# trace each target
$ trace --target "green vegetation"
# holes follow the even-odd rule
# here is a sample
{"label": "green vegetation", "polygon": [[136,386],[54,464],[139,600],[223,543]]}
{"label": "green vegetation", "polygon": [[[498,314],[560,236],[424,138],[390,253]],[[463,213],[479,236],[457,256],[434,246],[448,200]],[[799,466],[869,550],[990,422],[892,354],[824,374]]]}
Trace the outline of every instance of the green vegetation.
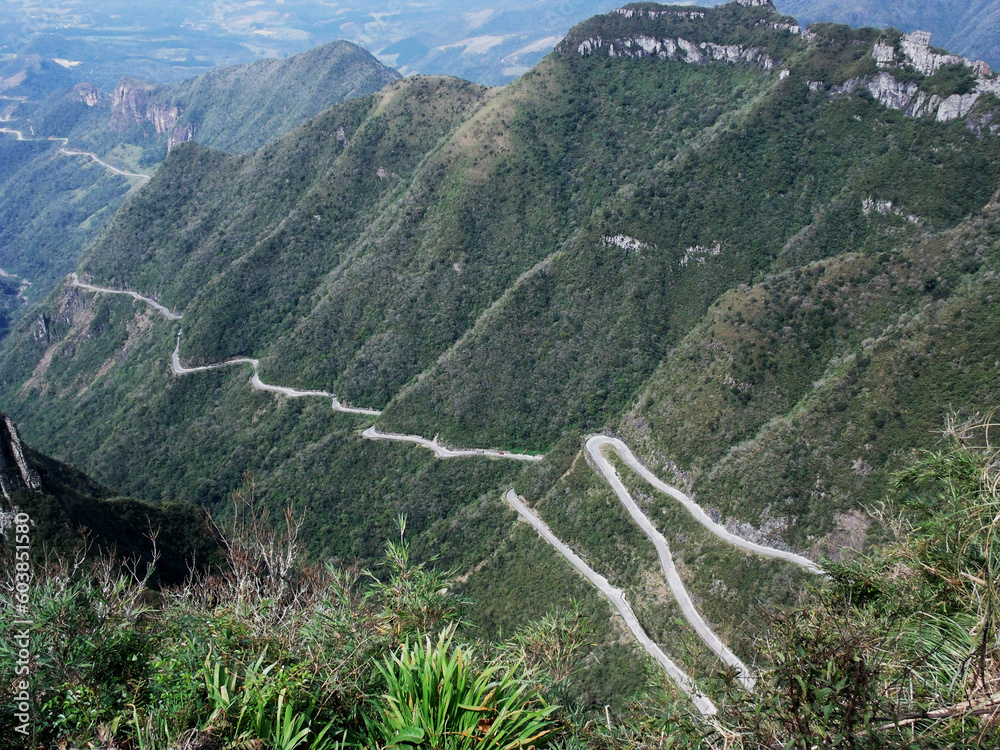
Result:
{"label": "green vegetation", "polygon": [[389,747],[417,747],[439,750],[443,748],[511,748],[534,747],[555,730],[547,718],[556,710],[556,706],[547,706],[519,675],[507,671],[499,664],[489,666],[474,675],[474,655],[469,651],[452,645],[452,633],[445,630],[434,644],[428,639],[425,646],[406,644],[377,668],[386,685],[384,712],[371,729],[374,745]]}
{"label": "green vegetation", "polygon": [[[15,509],[31,518],[31,563],[44,567],[54,558],[69,559],[90,556],[115,556],[127,561],[144,575],[150,569],[148,583],[155,587],[179,584],[195,570],[204,572],[220,562],[220,548],[206,509],[190,503],[171,501],[154,503],[126,497],[94,481],[78,470],[30,449],[27,456],[43,483],[40,491],[24,490],[14,492],[9,500],[0,501],[3,511]],[[0,548],[5,545],[0,536]]]}
{"label": "green vegetation", "polygon": [[[58,156],[59,143],[19,142],[12,136],[0,133],[0,160],[5,166],[0,181],[0,267],[33,282],[25,293],[30,301],[42,300],[58,282],[73,269],[83,247],[93,240],[124,199],[130,188],[128,180],[91,163],[86,157]],[[15,320],[24,312],[23,304],[13,310]]]}
{"label": "green vegetation", "polygon": [[[447,573],[413,562],[400,524],[400,541],[387,543],[381,570],[376,575],[351,567],[312,565],[298,554],[298,522],[290,512],[279,531],[268,525],[250,482],[234,495],[234,513],[221,534],[227,557],[213,575],[195,575],[179,587],[152,591],[145,576],[106,557],[48,566],[36,574],[29,603],[33,617],[30,690],[38,710],[32,724],[36,745],[131,742],[140,747],[257,745],[271,748],[533,746],[610,748],[773,748],[993,747],[997,741],[995,677],[1000,651],[996,591],[1000,549],[994,532],[1000,453],[988,438],[997,425],[979,419],[949,423],[947,448],[922,454],[894,479],[894,493],[874,514],[888,541],[849,563],[825,563],[830,579],[790,611],[761,610],[768,637],[756,640],[760,668],[754,693],[740,690],[732,675],[716,673],[702,683],[721,708],[711,721],[693,713],[687,699],[654,677],[635,702],[611,715],[572,700],[570,687],[592,666],[593,642],[578,612],[549,613],[503,640],[468,644],[455,633],[464,608]],[[5,681],[1,694],[5,738],[11,737],[15,682]],[[5,641],[0,648],[0,667],[12,673],[18,652]],[[16,617],[13,602],[2,600],[0,622],[7,631]]]}
{"label": "green vegetation", "polygon": [[920,460],[896,476],[894,496],[877,510],[876,519],[890,535],[889,543],[850,563],[829,566],[834,585],[807,609],[772,618],[779,633],[767,656],[774,666],[766,673],[760,698],[740,701],[733,707],[750,746],[812,747],[819,738],[823,747],[993,747],[998,740],[995,712],[997,697],[991,682],[999,652],[993,600],[998,549],[993,527],[997,498],[997,448],[989,442],[990,421],[973,420],[949,425],[947,448],[921,454]]}
{"label": "green vegetation", "polygon": [[[454,633],[465,603],[453,593],[450,575],[412,562],[401,524],[399,542],[389,542],[378,574],[330,564],[318,567],[301,557],[296,536],[301,523],[289,513],[280,531],[267,524],[249,481],[234,496],[234,513],[220,533],[226,556],[217,571],[189,576],[180,586],[151,590],[152,567],[143,575],[134,564],[107,556],[52,560],[36,570],[28,605],[33,617],[30,689],[36,709],[32,722],[34,745],[128,742],[150,748],[213,742],[225,748],[260,743],[269,748],[398,747],[541,747],[554,731],[569,732],[567,714],[550,700],[570,679],[585,671],[594,651],[584,621],[575,613],[546,616],[502,642],[467,646]],[[0,697],[5,746],[15,746],[11,709],[17,682],[5,680]],[[6,640],[0,648],[0,668],[13,675],[18,650]],[[7,633],[18,618],[11,598],[0,604],[0,624]],[[15,566],[6,558],[4,569],[12,577]]]}
{"label": "green vegetation", "polygon": [[[990,100],[977,109],[975,123],[908,118],[860,92],[833,97],[823,88],[869,71],[877,32],[825,25],[814,43],[771,25],[787,21],[771,8],[729,5],[694,19],[671,7],[663,18],[600,16],[569,35],[654,33],[729,44],[759,44],[779,65],[579,56],[571,43],[503,91],[445,78],[413,77],[328,110],[254,154],[229,155],[186,143],[173,150],[154,179],[107,224],[78,268],[99,284],[139,290],[184,313],[180,360],[193,365],[253,355],[266,382],[332,391],[353,404],[383,408],[379,428],[436,437],[444,444],[546,453],[531,466],[482,456],[442,460],[420,447],[361,439],[366,417],[332,412],[325,398],[290,399],[249,389],[246,365],[175,377],[168,363],[180,327],[127,298],[58,287],[30,320],[19,321],[0,357],[0,405],[21,421],[28,441],[141,501],[208,506],[220,525],[233,515],[225,498],[250,469],[266,502],[260,517],[277,524],[289,504],[302,514],[301,543],[313,560],[334,560],[336,573],[375,565],[398,514],[407,515],[414,558],[435,559],[413,582],[459,570],[448,592],[473,600],[449,644],[482,660],[462,678],[469,689],[490,662],[493,646],[576,601],[600,649],[572,683],[541,690],[562,732],[551,741],[615,747],[664,742],[725,744],[670,696],[650,697],[641,663],[599,597],[503,504],[503,492],[515,485],[560,536],[626,593],[653,637],[676,654],[724,706],[724,723],[768,746],[839,735],[843,747],[923,700],[936,707],[959,698],[934,681],[904,700],[885,686],[903,672],[866,667],[876,639],[838,581],[798,615],[754,616],[755,607],[798,602],[801,580],[782,566],[733,553],[696,527],[676,507],[626,480],[668,538],[700,608],[740,652],[760,660],[764,701],[726,694],[726,678],[677,621],[652,550],[580,454],[583,436],[611,425],[656,472],[688,490],[724,523],[838,564],[891,533],[861,510],[880,500],[911,448],[933,448],[933,430],[952,407],[978,408],[997,401],[1000,142],[989,130]],[[204,725],[214,710],[230,741],[247,732],[291,739],[307,729],[331,742],[356,741],[363,727],[390,741],[402,728],[363,712],[383,668],[444,669],[460,651],[425,649],[423,613],[398,614],[408,594],[362,586],[352,591],[415,637],[366,654],[364,685],[337,694],[310,682],[319,704],[289,689],[229,703],[238,686],[293,672],[319,674],[306,646],[273,644],[203,670],[205,653],[184,668],[218,698],[192,697],[187,718],[163,731],[138,710],[137,726],[164,737]],[[248,604],[226,632],[247,633],[259,607]],[[116,696],[94,709],[109,722],[125,704]],[[955,610],[947,632],[976,623]],[[611,705],[601,722],[586,712]]]}
{"label": "green vegetation", "polygon": [[[214,148],[248,153],[287,133],[335,103],[372,93],[400,77],[359,47],[346,42],[335,42],[283,60],[263,60],[249,65],[219,68],[194,79],[158,86],[136,83],[145,92],[140,113],[121,107],[113,113],[109,96],[89,105],[76,90],[47,93],[19,106],[4,127],[21,130],[27,138],[69,138],[68,148],[96,153],[109,163],[127,171],[151,174],[166,156],[169,134],[143,118],[156,107],[181,113],[175,129],[191,128],[198,142]],[[59,155],[60,142],[18,142],[13,135],[0,135],[0,160],[5,166],[0,182],[0,267],[33,282],[26,294],[32,302],[45,297],[76,264],[81,254],[141,181],[112,173],[84,156]],[[19,304],[14,319],[24,310]]]}
{"label": "green vegetation", "polygon": [[963,64],[954,64],[943,66],[936,71],[926,80],[926,87],[929,92],[944,97],[956,94],[965,95],[974,92],[976,85],[976,78],[971,68]]}
{"label": "green vegetation", "polygon": [[336,41],[284,59],[262,60],[247,65],[219,68],[192,79],[156,87],[150,97],[150,101],[167,109],[176,107],[182,112],[175,128],[192,127],[197,142],[209,147],[229,152],[251,153],[292,130],[334,104],[377,91],[400,77],[396,71],[383,65],[361,47],[346,41]]}
{"label": "green vegetation", "polygon": [[703,322],[669,355],[619,425],[624,437],[641,454],[694,491],[700,504],[755,527],[777,520],[788,525],[780,536],[798,548],[811,549],[813,555],[836,555],[839,548],[864,546],[866,531],[857,508],[879,501],[905,449],[933,446],[933,431],[954,404],[992,404],[996,399],[996,314],[988,299],[996,295],[996,208],[992,205],[956,229],[927,241],[903,245],[896,253],[871,256],[848,254],[767,278],[757,285],[733,290],[714,304]]}
{"label": "green vegetation", "polygon": [[954,53],[989,62],[994,67],[1000,67],[1000,58],[997,53],[997,19],[1000,14],[1000,4],[993,0],[972,4],[959,0],[939,0],[933,3],[914,3],[907,0],[881,0],[877,3],[859,3],[852,0],[784,0],[779,3],[782,10],[795,16],[804,24],[812,25],[821,21],[835,21],[857,27],[883,27],[890,26],[908,31],[919,29],[931,32],[933,43]]}

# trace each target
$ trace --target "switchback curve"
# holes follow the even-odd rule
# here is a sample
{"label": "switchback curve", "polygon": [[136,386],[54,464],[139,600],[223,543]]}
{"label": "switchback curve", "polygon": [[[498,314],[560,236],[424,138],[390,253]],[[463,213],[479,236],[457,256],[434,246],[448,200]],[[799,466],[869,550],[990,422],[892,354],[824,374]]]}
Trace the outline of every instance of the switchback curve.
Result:
{"label": "switchback curve", "polygon": [[[728,649],[707,625],[694,607],[674,567],[667,542],[632,499],[613,466],[608,462],[601,449],[606,446],[614,448],[633,470],[656,488],[681,502],[696,520],[721,539],[749,551],[795,563],[815,573],[823,572],[813,562],[799,555],[753,543],[736,536],[715,522],[685,494],[663,482],[642,465],[622,440],[594,434],[586,441],[586,451],[635,521],[655,546],[666,578],[686,618],[706,644],[725,662],[738,670],[742,684],[749,692],[754,689],[755,681],[746,665]],[[605,596],[621,615],[639,643],[654,658],[677,685],[689,695],[699,711],[706,715],[716,714],[716,707],[647,635],[621,592],[613,586],[556,537],[544,522],[528,509],[511,488],[506,494],[507,502],[552,546],[572,564]],[[183,375],[241,364],[250,364],[254,371],[249,383],[253,388],[290,397],[321,397],[331,399],[334,410],[378,417],[379,410],[344,406],[335,395],[325,391],[303,390],[263,383],[259,377],[259,359],[238,357],[223,362],[191,367],[182,366],[179,355],[181,330],[177,332],[177,343],[171,357],[172,373]],[[367,439],[407,442],[432,450],[439,458],[478,456],[527,461],[540,461],[544,456],[521,454],[485,449],[451,449],[420,436],[383,433],[372,425],[360,434]],[[69,275],[73,286],[99,293],[126,295],[149,305],[167,320],[178,321],[184,317],[149,298],[131,291],[96,286],[79,280],[76,272]]]}
{"label": "switchback curve", "polygon": [[611,585],[607,579],[595,571],[557,537],[539,517],[520,500],[513,488],[506,493],[506,500],[524,520],[534,527],[536,531],[602,593],[621,615],[627,626],[640,644],[654,658],[677,685],[692,698],[693,703],[703,715],[713,715],[717,713],[717,709],[711,700],[698,690],[692,679],[675,664],[649,636],[642,627],[621,590]]}

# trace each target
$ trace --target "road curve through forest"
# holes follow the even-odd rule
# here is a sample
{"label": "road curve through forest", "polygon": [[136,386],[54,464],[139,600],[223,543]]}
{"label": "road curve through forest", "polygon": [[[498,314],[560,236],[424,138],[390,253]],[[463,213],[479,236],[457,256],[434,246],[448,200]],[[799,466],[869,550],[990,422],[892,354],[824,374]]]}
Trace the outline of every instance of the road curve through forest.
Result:
{"label": "road curve through forest", "polygon": [[150,306],[168,320],[175,321],[182,319],[182,314],[172,312],[167,308],[154,300],[129,290],[121,290],[97,286],[80,281],[77,273],[73,272],[69,275],[71,280],[72,285],[84,289],[100,293],[124,295],[130,296],[137,300],[145,303]]}
{"label": "road curve through forest", "polygon": [[59,153],[66,156],[85,156],[109,170],[123,176],[148,180],[152,178],[148,175],[129,172],[116,167],[104,161],[94,153],[67,148],[69,139],[51,136],[46,138],[26,138],[21,131],[11,128],[0,128],[0,133],[15,135],[17,141],[34,142],[62,142],[63,146],[59,149]]}
{"label": "road curve through forest", "polygon": [[289,387],[264,383],[259,376],[259,359],[246,357],[238,357],[218,363],[192,367],[186,367],[181,364],[179,356],[179,345],[182,331],[178,331],[177,342],[171,358],[171,366],[174,374],[181,375],[216,369],[232,365],[245,364],[250,364],[253,370],[253,374],[250,379],[251,387],[257,390],[276,393],[290,398],[311,397],[319,397],[331,399],[333,410],[342,412],[378,416],[381,412],[377,410],[356,407],[346,406],[333,394],[325,391],[313,390],[302,390]]}
{"label": "road curve through forest", "polygon": [[[698,522],[716,536],[735,546],[764,556],[776,558],[791,562],[817,574],[824,573],[813,561],[794,553],[750,542],[730,532],[724,527],[712,520],[704,510],[681,491],[665,483],[643,465],[622,440],[601,435],[594,435],[587,440],[586,448],[609,483],[616,488],[616,493],[633,515],[632,506],[638,514],[643,515],[621,483],[616,471],[601,452],[601,448],[608,446],[617,451],[629,466],[634,471],[657,489],[679,501]],[[650,525],[653,534],[663,537]]]}
{"label": "road curve through forest", "polygon": [[636,639],[651,656],[656,660],[675,683],[691,697],[695,705],[703,715],[713,715],[717,713],[717,709],[711,700],[699,691],[691,678],[679,668],[645,632],[621,590],[611,585],[607,579],[595,571],[559,539],[539,517],[520,500],[513,488],[506,493],[506,500],[518,513],[522,518],[534,527],[536,531],[602,593],[620,614]]}
{"label": "road curve through forest", "polygon": [[437,443],[437,439],[429,440],[419,436],[379,432],[373,424],[362,433],[363,437],[374,440],[385,440],[407,442],[420,445],[431,450],[438,456],[442,458],[477,456],[484,456],[525,461],[539,461],[543,459],[543,455],[524,454],[488,449],[451,449]]}
{"label": "road curve through forest", "polygon": [[[685,617],[705,643],[724,661],[739,672],[741,682],[748,691],[754,690],[755,681],[746,665],[722,643],[697,612],[674,566],[667,542],[631,497],[614,468],[603,454],[602,448],[609,447],[617,451],[629,467],[657,489],[682,503],[695,519],[719,538],[742,549],[795,563],[815,573],[822,573],[821,569],[808,559],[793,553],[764,546],[742,539],[715,522],[683,492],[663,482],[642,464],[622,440],[594,434],[586,442],[586,449],[598,471],[610,485],[630,515],[656,547],[664,574]],[[698,710],[707,716],[717,713],[714,704],[698,690],[691,678],[678,668],[644,630],[621,592],[595,571],[553,534],[546,524],[525,505],[511,488],[506,494],[507,501],[539,534],[591,582],[609,601],[621,615],[639,643],[661,666],[676,684],[690,696]],[[249,382],[253,388],[290,397],[322,397],[331,399],[334,410],[377,417],[379,410],[346,406],[333,394],[325,391],[297,389],[263,383],[259,376],[259,360],[248,357],[238,357],[218,363],[189,367],[181,363],[179,353],[181,331],[177,331],[177,343],[171,357],[171,369],[177,376],[242,364],[250,364],[254,372]],[[486,449],[451,449],[421,436],[379,432],[373,424],[360,434],[367,439],[406,442],[430,449],[440,458],[472,457],[476,456],[527,461],[541,461],[543,456]],[[71,285],[98,293],[127,295],[149,305],[167,320],[180,321],[183,314],[173,312],[156,301],[132,291],[96,286],[79,280],[78,273],[70,273]]]}

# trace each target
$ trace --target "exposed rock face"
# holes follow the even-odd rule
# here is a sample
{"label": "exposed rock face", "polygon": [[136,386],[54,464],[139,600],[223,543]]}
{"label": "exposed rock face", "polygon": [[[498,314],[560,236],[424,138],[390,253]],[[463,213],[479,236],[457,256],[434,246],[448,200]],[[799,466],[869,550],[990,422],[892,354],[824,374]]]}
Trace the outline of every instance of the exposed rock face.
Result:
{"label": "exposed rock face", "polygon": [[670,17],[692,19],[699,19],[704,18],[705,14],[703,11],[683,9],[677,9],[657,10],[638,8],[618,8],[611,11],[611,13],[630,18],[644,17],[653,19],[657,19],[663,17]]}
{"label": "exposed rock face", "polygon": [[[693,41],[682,36],[664,36],[662,31],[658,34],[642,28],[642,23],[636,23],[638,27],[634,33],[613,32],[607,36],[596,34],[586,37],[567,38],[558,48],[563,54],[586,56],[601,56],[631,58],[656,58],[702,64],[713,62],[744,63],[755,64],[769,72],[775,69],[777,63],[766,51],[764,47],[744,44],[726,44],[713,41]],[[613,10],[611,14],[629,19],[674,20],[685,22],[699,22],[707,17],[705,10],[686,8],[669,8],[626,7]],[[784,20],[775,20],[765,17],[758,20],[755,25],[799,35],[799,26]],[[739,0],[739,4],[746,6],[766,6],[774,12],[770,0]]]}
{"label": "exposed rock face", "polygon": [[73,95],[85,103],[90,107],[96,106],[108,100],[108,96],[94,85],[87,83],[81,83],[74,86]]}
{"label": "exposed rock face", "polygon": [[767,72],[774,68],[774,60],[758,47],[744,47],[740,45],[721,45],[708,42],[704,42],[699,45],[683,38],[664,38],[660,39],[643,35],[635,35],[606,41],[598,35],[584,40],[578,44],[576,51],[580,56],[605,55],[609,57],[640,58],[656,57],[667,60],[679,60],[690,63],[706,63],[711,61],[742,62],[757,63]]}
{"label": "exposed rock face", "polygon": [[[930,32],[917,31],[903,35],[900,44],[903,59],[897,62],[896,48],[891,44],[875,43],[872,55],[881,71],[877,75],[851,79],[830,89],[831,96],[841,95],[864,89],[883,105],[912,117],[932,117],[941,122],[968,116],[979,97],[988,93],[1000,95],[1000,84],[986,63],[952,55],[935,53],[929,49]],[[922,91],[918,82],[897,80],[888,70],[907,67],[929,76],[945,65],[966,65],[977,77],[975,90],[966,94],[954,94],[944,97]]]}
{"label": "exposed rock face", "polygon": [[966,95],[954,94],[945,98],[922,91],[917,83],[900,81],[887,72],[881,72],[877,75],[847,80],[843,85],[832,87],[830,91],[831,96],[848,94],[860,89],[865,89],[878,101],[888,108],[898,110],[911,117],[933,117],[942,123],[968,115],[981,94],[1000,92],[1000,82],[981,80],[977,86],[977,90]]}
{"label": "exposed rock face", "polygon": [[126,130],[148,122],[153,125],[155,133],[168,133],[168,150],[178,143],[192,139],[195,131],[194,125],[189,123],[177,128],[177,124],[184,110],[177,106],[167,106],[156,99],[156,86],[144,82],[126,78],[122,78],[116,88],[112,97],[111,129],[118,131]]}
{"label": "exposed rock face", "polygon": [[35,341],[43,341],[47,344],[50,340],[49,319],[44,313],[39,315],[36,321],[35,329],[32,335]]}
{"label": "exposed rock face", "polygon": [[0,490],[9,501],[12,493],[27,489],[40,490],[42,485],[39,475],[29,460],[15,424],[8,416],[0,412]]}
{"label": "exposed rock face", "polygon": [[119,82],[111,99],[111,130],[122,131],[149,122],[158,133],[167,133],[167,152],[179,143],[192,140],[196,129],[194,123],[177,124],[184,112],[182,108],[175,105],[168,106],[156,98],[157,87],[152,84],[123,77]]}
{"label": "exposed rock face", "polygon": [[196,130],[195,123],[189,122],[180,127],[173,129],[168,136],[168,152],[175,146],[180,143],[193,140]]}
{"label": "exposed rock face", "polygon": [[140,125],[147,120],[147,108],[149,97],[155,87],[151,84],[126,78],[122,78],[115,89],[112,98],[112,109],[111,126],[113,130],[119,131],[128,129],[136,125]]}
{"label": "exposed rock face", "polygon": [[946,65],[963,64],[971,64],[969,60],[958,56],[938,54],[930,51],[929,44],[931,36],[930,32],[922,31],[915,31],[911,33],[903,35],[901,44],[902,50],[909,65],[925,75],[930,75],[940,68]]}
{"label": "exposed rock face", "polygon": [[878,68],[884,68],[892,66],[895,61],[895,48],[891,45],[876,43],[873,50],[873,57],[876,61]]}

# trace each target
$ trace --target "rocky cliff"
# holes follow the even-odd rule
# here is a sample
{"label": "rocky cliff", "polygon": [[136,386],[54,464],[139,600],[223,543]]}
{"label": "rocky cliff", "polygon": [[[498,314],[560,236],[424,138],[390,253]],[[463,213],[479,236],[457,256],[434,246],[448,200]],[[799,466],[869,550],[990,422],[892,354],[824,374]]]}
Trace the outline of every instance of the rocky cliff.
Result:
{"label": "rocky cliff", "polygon": [[698,64],[719,62],[756,64],[767,72],[773,70],[786,49],[787,40],[776,39],[775,35],[799,35],[800,29],[793,19],[780,16],[768,0],[738,0],[720,13],[709,13],[697,8],[676,8],[648,3],[630,4],[577,27],[557,48],[564,55],[640,58],[656,58]]}
{"label": "rocky cliff", "polygon": [[[988,94],[1000,95],[1000,82],[987,63],[949,54],[936,53],[930,46],[930,32],[917,31],[894,39],[885,39],[875,44],[871,55],[880,72],[865,76],[852,78],[841,85],[832,87],[830,93],[835,96],[866,90],[883,105],[914,117],[931,117],[943,122],[967,116],[981,97]],[[933,85],[936,74],[940,77],[949,68],[957,82],[952,84],[953,91],[936,92],[928,88]],[[920,74],[924,80],[910,80],[914,73]]]}
{"label": "rocky cliff", "polygon": [[8,500],[14,492],[28,489],[41,490],[41,481],[38,473],[27,456],[27,452],[18,432],[16,425],[7,415],[0,413],[0,490]]}
{"label": "rocky cliff", "polygon": [[[738,63],[755,65],[766,72],[777,72],[781,80],[793,76],[815,92],[825,92],[831,97],[867,93],[883,105],[912,117],[932,118],[942,122],[968,117],[985,95],[1000,96],[1000,82],[987,63],[947,53],[930,46],[931,32],[917,31],[906,34],[890,29],[866,39],[864,34],[850,40],[846,28],[824,23],[802,28],[794,19],[780,14],[768,0],[737,0],[708,13],[705,9],[638,3],[628,5],[577,26],[556,49],[563,55],[573,57],[651,58],[695,64]],[[816,76],[822,70],[832,72],[828,65],[814,63],[848,43],[855,51],[837,53],[853,57],[857,68],[847,77]],[[998,128],[975,116],[969,126],[978,132],[996,132]],[[799,65],[784,62],[798,58]]]}
{"label": "rocky cliff", "polygon": [[112,114],[110,123],[112,130],[120,132],[151,124],[157,134],[168,134],[168,148],[192,138],[195,130],[193,124],[189,123],[176,127],[185,109],[175,104],[166,104],[157,94],[159,89],[156,85],[128,78],[122,78],[116,87],[112,97]]}
{"label": "rocky cliff", "polygon": [[73,95],[83,102],[89,107],[94,107],[106,102],[109,97],[97,87],[92,84],[84,82],[76,85],[73,89]]}

